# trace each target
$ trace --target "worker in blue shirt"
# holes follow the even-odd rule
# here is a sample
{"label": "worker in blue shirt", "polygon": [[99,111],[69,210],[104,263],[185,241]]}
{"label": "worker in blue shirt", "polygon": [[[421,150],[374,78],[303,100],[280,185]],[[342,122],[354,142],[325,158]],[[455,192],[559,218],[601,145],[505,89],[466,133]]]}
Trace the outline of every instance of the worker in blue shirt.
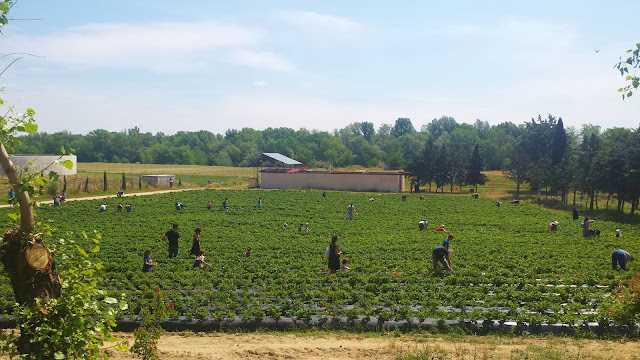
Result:
{"label": "worker in blue shirt", "polygon": [[441,246],[435,246],[432,252],[432,259],[434,272],[438,270],[438,264],[441,264],[442,266],[453,274],[454,270],[453,272],[449,251],[445,247]]}
{"label": "worker in blue shirt", "polygon": [[623,250],[619,249],[618,249],[614,251],[613,252],[611,256],[612,262],[612,266],[613,270],[617,270],[617,265],[619,265],[622,270],[626,270],[626,265],[628,261],[632,261],[633,260],[633,256],[629,253]]}
{"label": "worker in blue shirt", "polygon": [[452,234],[449,234],[448,237],[443,240],[442,246],[447,249],[448,252],[449,250],[449,242],[454,239]]}

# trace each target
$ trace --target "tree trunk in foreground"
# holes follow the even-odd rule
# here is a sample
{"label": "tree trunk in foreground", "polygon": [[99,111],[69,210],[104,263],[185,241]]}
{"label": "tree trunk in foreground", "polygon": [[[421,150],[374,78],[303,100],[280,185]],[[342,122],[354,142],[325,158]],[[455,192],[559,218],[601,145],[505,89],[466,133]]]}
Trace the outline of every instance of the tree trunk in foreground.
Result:
{"label": "tree trunk in foreground", "polygon": [[[21,191],[20,175],[9,157],[4,146],[0,143],[0,164],[14,189],[19,204],[21,219],[20,226],[5,232],[2,246],[0,248],[0,261],[3,265],[5,271],[10,279],[16,302],[22,305],[35,306],[37,298],[42,299],[42,305],[48,304],[51,299],[59,296],[61,287],[59,275],[55,272],[55,264],[50,250],[42,243],[42,239],[36,237],[33,233],[34,227],[33,211],[28,192]],[[36,353],[42,346],[36,342],[32,343],[30,336],[25,336],[26,333],[21,326],[21,335],[18,347],[19,353]],[[39,310],[46,314],[46,306]]]}

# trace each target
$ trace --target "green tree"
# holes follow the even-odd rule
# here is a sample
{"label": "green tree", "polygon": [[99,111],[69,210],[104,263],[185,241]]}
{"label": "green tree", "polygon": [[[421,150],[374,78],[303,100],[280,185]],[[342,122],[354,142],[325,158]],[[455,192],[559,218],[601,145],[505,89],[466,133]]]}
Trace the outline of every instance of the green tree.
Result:
{"label": "green tree", "polygon": [[375,133],[374,124],[370,122],[362,122],[361,125],[361,131],[363,136],[367,142],[371,142]]}
{"label": "green tree", "polygon": [[471,185],[475,187],[475,191],[477,192],[477,184],[484,185],[487,179],[485,175],[481,172],[484,167],[484,161],[480,153],[478,144],[476,144],[473,151],[466,168],[466,183]]}
{"label": "green tree", "polygon": [[121,187],[121,189],[124,191],[126,191],[126,177],[124,171],[122,174]]}
{"label": "green tree", "polygon": [[416,132],[416,131],[412,124],[410,119],[408,118],[398,118],[396,121],[394,126],[392,130],[392,135],[396,137],[396,138],[406,134],[408,134]]}
{"label": "green tree", "polygon": [[530,159],[528,155],[523,151],[522,147],[515,145],[512,152],[508,163],[506,167],[503,172],[508,178],[516,182],[516,199],[520,198],[519,197],[520,187],[523,182],[528,181],[528,174]]}
{"label": "green tree", "polygon": [[416,192],[420,191],[420,187],[428,183],[430,184],[434,180],[437,157],[436,154],[436,147],[432,139],[428,138],[423,147],[421,152],[413,157],[406,165],[405,170],[412,179]]}
{"label": "green tree", "polygon": [[107,174],[105,169],[103,176],[103,191],[107,192],[108,187]]}
{"label": "green tree", "polygon": [[618,91],[622,93],[622,98],[624,99],[633,96],[633,90],[637,90],[640,84],[640,79],[637,74],[637,70],[640,65],[640,43],[637,43],[635,49],[630,49],[626,51],[628,55],[626,59],[620,58],[620,62],[615,66],[628,83],[623,87],[619,88]]}
{"label": "green tree", "polygon": [[[22,114],[14,112],[14,107],[0,110],[0,135],[0,163],[11,187],[16,193],[20,214],[20,224],[12,230],[5,231],[0,251],[0,258],[5,274],[9,277],[17,304],[14,313],[20,332],[20,337],[4,333],[0,334],[0,353],[8,352],[12,356],[17,350],[25,359],[100,359],[99,348],[103,340],[114,340],[110,335],[110,328],[115,325],[115,309],[110,308],[104,303],[118,303],[118,299],[104,298],[105,294],[97,290],[96,284],[103,280],[96,278],[95,271],[101,267],[88,260],[76,260],[67,249],[50,244],[54,251],[44,244],[43,234],[36,235],[33,208],[30,197],[35,191],[36,186],[44,187],[48,180],[41,175],[48,169],[35,169],[28,165],[19,171],[12,162],[9,154],[20,141],[15,134],[22,132],[36,134],[38,127],[34,119],[35,111],[29,108]],[[7,14],[12,5],[12,0],[0,1],[0,24],[7,24]],[[57,160],[56,163],[70,169],[74,165],[68,160]],[[62,263],[57,266],[53,258],[53,252],[61,255]],[[49,171],[49,180],[57,182],[57,174]],[[88,255],[85,250],[77,247],[81,256]],[[19,216],[12,214],[16,221]],[[47,234],[51,229],[44,229]],[[99,242],[96,235],[95,243]],[[4,104],[0,98],[0,105]],[[96,244],[95,251],[99,249]]]}
{"label": "green tree", "polygon": [[552,166],[556,166],[561,162],[566,150],[567,146],[567,135],[564,129],[562,118],[559,119],[555,126],[554,136],[552,144],[551,153],[551,162]]}
{"label": "green tree", "polygon": [[589,209],[593,211],[596,192],[598,188],[600,170],[597,168],[595,160],[600,148],[601,142],[600,136],[592,131],[590,135],[584,136],[579,151],[578,167],[579,171],[579,183],[581,186],[581,190],[588,194],[590,198],[590,202]]}
{"label": "green tree", "polygon": [[567,134],[564,128],[562,118],[559,118],[555,128],[553,141],[551,147],[551,162],[552,170],[550,178],[552,192],[553,191],[560,191],[561,195],[561,202],[566,202],[569,185],[573,176],[574,170],[568,154],[571,150],[569,147]]}
{"label": "green tree", "polygon": [[439,148],[437,148],[434,158],[434,174],[433,179],[436,185],[436,193],[438,188],[442,188],[444,192],[443,186],[452,181],[451,176],[451,164],[449,161],[449,156],[445,143]]}
{"label": "green tree", "polygon": [[456,121],[453,117],[443,116],[439,119],[433,119],[427,126],[427,130],[431,136],[435,139],[437,139],[445,133],[449,134],[455,130],[458,125]]}

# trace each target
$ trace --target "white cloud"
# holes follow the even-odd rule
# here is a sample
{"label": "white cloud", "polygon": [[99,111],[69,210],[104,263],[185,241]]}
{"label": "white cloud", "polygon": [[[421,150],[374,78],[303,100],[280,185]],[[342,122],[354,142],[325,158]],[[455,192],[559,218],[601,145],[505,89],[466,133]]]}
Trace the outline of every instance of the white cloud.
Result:
{"label": "white cloud", "polygon": [[169,22],[167,23],[132,24],[90,24],[71,28],[62,32],[39,36],[20,36],[6,37],[3,47],[11,52],[14,48],[46,56],[46,60],[70,66],[103,67],[118,67],[152,69],[159,71],[185,71],[185,68],[193,67],[198,70],[203,61],[225,61],[244,66],[277,70],[284,70],[288,68],[288,62],[275,53],[259,50],[265,36],[259,31],[239,26],[214,22],[182,23]]}

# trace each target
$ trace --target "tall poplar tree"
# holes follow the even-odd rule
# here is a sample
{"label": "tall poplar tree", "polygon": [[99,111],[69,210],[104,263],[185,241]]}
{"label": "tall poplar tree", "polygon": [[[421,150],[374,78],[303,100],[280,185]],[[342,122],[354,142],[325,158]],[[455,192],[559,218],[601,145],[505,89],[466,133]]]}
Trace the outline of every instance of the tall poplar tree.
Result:
{"label": "tall poplar tree", "polygon": [[475,190],[477,193],[477,184],[484,185],[487,179],[485,175],[481,172],[484,168],[484,161],[479,151],[479,144],[476,144],[473,152],[467,166],[466,173],[466,183],[475,186]]}

